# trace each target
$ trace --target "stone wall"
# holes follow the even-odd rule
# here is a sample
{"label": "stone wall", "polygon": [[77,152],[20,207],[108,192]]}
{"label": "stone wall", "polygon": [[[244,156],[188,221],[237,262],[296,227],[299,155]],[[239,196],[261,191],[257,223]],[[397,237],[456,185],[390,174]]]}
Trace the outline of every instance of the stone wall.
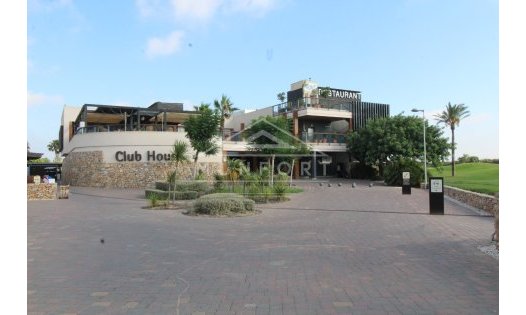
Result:
{"label": "stone wall", "polygon": [[[169,173],[175,171],[175,164],[172,162],[129,162],[107,163],[103,162],[103,155],[101,151],[92,151],[88,152],[71,152],[64,160],[62,166],[62,183],[66,185],[90,187],[129,188],[144,188],[150,186],[153,182],[161,180],[166,181]],[[198,168],[204,172],[206,179],[210,181],[214,179],[214,173],[221,173],[222,169],[220,163],[198,163]],[[193,171],[193,163],[188,162],[179,166],[177,170],[180,179],[190,179]]]}
{"label": "stone wall", "polygon": [[478,193],[472,192],[449,186],[444,186],[444,193],[445,195],[468,205],[485,211],[493,215],[494,215],[498,212],[499,206],[498,198],[489,195]]}
{"label": "stone wall", "polygon": [[52,200],[57,199],[57,184],[55,183],[49,184],[51,183],[41,183],[37,184],[31,183],[27,183],[27,200]]}

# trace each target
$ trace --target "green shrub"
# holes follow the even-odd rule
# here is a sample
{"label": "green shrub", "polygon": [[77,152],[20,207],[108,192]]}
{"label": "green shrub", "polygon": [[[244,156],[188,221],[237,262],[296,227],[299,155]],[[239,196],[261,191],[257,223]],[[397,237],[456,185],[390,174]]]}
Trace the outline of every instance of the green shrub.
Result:
{"label": "green shrub", "polygon": [[273,194],[277,197],[278,200],[283,200],[285,197],[286,192],[288,187],[282,184],[277,184],[273,186],[272,190]]}
{"label": "green shrub", "polygon": [[280,182],[287,183],[287,182],[289,179],[289,175],[287,173],[283,172],[279,171],[281,172],[278,172],[276,179],[276,181]]}
{"label": "green shrub", "polygon": [[261,179],[259,175],[253,172],[249,172],[244,174],[243,173],[242,179],[244,182],[246,186],[260,185]]}
{"label": "green shrub", "polygon": [[245,209],[245,211],[250,212],[254,211],[255,209],[255,202],[253,200],[246,198],[244,198],[243,201]]}
{"label": "green shrub", "polygon": [[402,177],[402,172],[410,172],[410,180],[411,186],[418,187],[424,178],[424,171],[423,166],[421,162],[417,162],[409,159],[400,159],[402,160],[395,161],[387,165],[384,170],[384,179],[386,184],[392,186],[401,186],[403,182]]}
{"label": "green shrub", "polygon": [[471,156],[467,154],[463,154],[459,159],[458,157],[458,162],[459,164],[464,163],[476,163],[480,162],[479,158],[476,156]]}
{"label": "green shrub", "polygon": [[198,171],[198,173],[195,179],[198,180],[205,180],[206,178],[205,174],[204,173],[200,168]]}
{"label": "green shrub", "polygon": [[351,167],[351,175],[350,173],[351,178],[356,179],[374,179],[378,178],[378,170],[375,168],[369,165],[362,163],[358,163],[356,164],[352,164]]}
{"label": "green shrub", "polygon": [[268,181],[270,177],[270,170],[267,166],[263,166],[265,167],[260,168],[259,176],[261,181],[264,182],[268,182]]}
{"label": "green shrub", "polygon": [[149,203],[151,207],[155,207],[157,206],[159,201],[158,199],[158,195],[155,193],[150,193],[148,196]]}
{"label": "green shrub", "polygon": [[499,164],[499,159],[481,159],[480,162],[486,163],[490,163]]}
{"label": "green shrub", "polygon": [[220,174],[215,173],[214,176],[215,181],[214,184],[214,188],[215,190],[219,190],[223,189],[225,185],[224,184],[225,176],[224,176]]}
{"label": "green shrub", "polygon": [[175,191],[170,194],[171,198],[173,196],[175,200],[190,200],[197,199],[199,195],[200,194],[196,191]]}
{"label": "green shrub", "polygon": [[228,215],[234,213],[241,213],[254,211],[254,201],[237,194],[231,193],[216,193],[203,196],[195,201],[193,207],[193,212],[200,214],[215,215]]}
{"label": "green shrub", "polygon": [[164,191],[169,191],[170,189],[170,184],[167,182],[160,181],[156,181],[155,184],[155,189],[161,190]]}
{"label": "green shrub", "polygon": [[203,181],[189,181],[185,182],[181,181],[177,181],[175,184],[176,186],[175,190],[178,191],[196,191],[200,193],[205,193],[209,192],[211,188],[209,184],[207,182]]}
{"label": "green shrub", "polygon": [[151,197],[154,195],[155,195],[157,200],[165,200],[169,198],[169,193],[170,192],[157,189],[146,189],[145,191],[145,195],[147,199],[153,198]]}
{"label": "green shrub", "polygon": [[263,203],[267,202],[267,200],[265,192],[265,187],[257,184],[251,184],[246,187],[245,194],[246,197],[258,203]]}

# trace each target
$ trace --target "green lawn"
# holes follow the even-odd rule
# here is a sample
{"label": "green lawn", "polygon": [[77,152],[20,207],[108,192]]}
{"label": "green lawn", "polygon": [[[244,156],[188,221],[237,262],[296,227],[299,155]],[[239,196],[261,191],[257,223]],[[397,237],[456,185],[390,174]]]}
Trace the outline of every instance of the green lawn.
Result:
{"label": "green lawn", "polygon": [[444,185],[446,185],[463,189],[492,195],[499,191],[499,165],[491,163],[464,163],[455,165],[455,176],[451,177],[451,166],[444,166],[441,171],[434,168],[429,169],[429,173],[434,176],[444,177]]}

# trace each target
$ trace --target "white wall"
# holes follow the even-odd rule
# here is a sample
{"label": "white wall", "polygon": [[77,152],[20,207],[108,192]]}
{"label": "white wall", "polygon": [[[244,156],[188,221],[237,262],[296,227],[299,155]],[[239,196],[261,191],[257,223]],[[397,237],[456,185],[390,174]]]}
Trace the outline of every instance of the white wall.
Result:
{"label": "white wall", "polygon": [[[187,142],[189,150],[189,159],[193,159],[194,152],[192,149],[185,132],[130,131],[123,132],[102,132],[79,134],[75,135],[63,153],[67,154],[72,152],[103,151],[103,158],[105,163],[118,163],[115,156],[118,151],[126,151],[127,154],[137,153],[142,155],[142,161],[147,163],[147,151],[155,151],[155,154],[169,154],[175,141],[180,140]],[[222,162],[222,152],[220,152],[213,156],[206,156],[201,152],[199,156],[198,162]],[[221,142],[218,138],[218,145],[221,146]]]}
{"label": "white wall", "polygon": [[269,116],[273,116],[273,111],[272,106],[268,107],[253,111],[246,113],[234,113],[229,119],[225,120],[225,128],[232,128],[236,131],[240,131],[240,127],[241,123],[244,123],[246,129],[249,126],[253,119],[256,119],[260,117]]}
{"label": "white wall", "polygon": [[63,109],[63,111],[61,119],[61,124],[63,127],[63,148],[64,146],[62,153],[67,152],[70,150],[69,145],[69,125],[71,121],[75,121],[79,114],[82,108],[78,107],[74,107],[65,105]]}

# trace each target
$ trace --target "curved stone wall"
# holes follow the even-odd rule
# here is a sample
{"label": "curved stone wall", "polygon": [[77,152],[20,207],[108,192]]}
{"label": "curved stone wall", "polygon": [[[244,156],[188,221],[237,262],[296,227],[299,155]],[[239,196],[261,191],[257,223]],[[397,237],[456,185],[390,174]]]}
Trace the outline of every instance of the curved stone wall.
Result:
{"label": "curved stone wall", "polygon": [[[84,152],[71,152],[64,160],[62,166],[62,183],[66,185],[90,187],[129,188],[144,188],[150,186],[153,182],[161,180],[166,180],[169,173],[176,169],[173,162],[166,161],[144,162],[128,162],[110,163],[104,162],[102,151],[86,151]],[[221,163],[209,162],[198,163],[198,168],[204,172],[207,180],[213,180],[215,173],[222,173]],[[193,170],[193,163],[185,163],[178,168],[180,178],[190,178]]]}
{"label": "curved stone wall", "polygon": [[444,186],[444,194],[452,198],[468,205],[485,211],[493,215],[498,212],[499,206],[498,198],[493,196],[464,190],[457,188],[449,186]]}

